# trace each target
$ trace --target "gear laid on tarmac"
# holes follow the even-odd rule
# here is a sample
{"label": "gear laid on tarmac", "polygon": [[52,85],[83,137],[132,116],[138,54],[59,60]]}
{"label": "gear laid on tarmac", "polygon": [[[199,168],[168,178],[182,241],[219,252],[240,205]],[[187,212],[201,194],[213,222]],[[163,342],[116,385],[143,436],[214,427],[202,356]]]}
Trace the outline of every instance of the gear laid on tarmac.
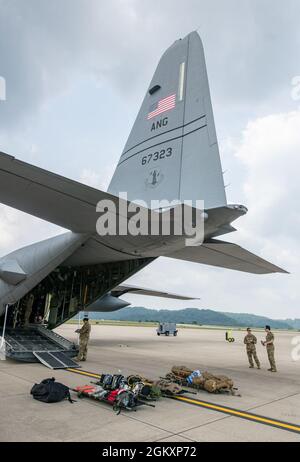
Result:
{"label": "gear laid on tarmac", "polygon": [[[225,376],[215,376],[207,372],[202,373],[198,370],[193,371],[185,366],[174,366],[171,372],[164,377],[157,381],[152,380],[139,375],[130,375],[126,377],[121,374],[96,374],[92,374],[97,378],[97,382],[92,382],[88,385],[80,386],[70,389],[75,392],[79,398],[88,398],[107,403],[113,406],[113,409],[118,416],[122,410],[132,411],[136,411],[139,406],[145,405],[155,407],[151,402],[156,402],[162,397],[172,398],[181,396],[186,393],[193,394],[197,394],[188,388],[202,389],[212,393],[230,391],[234,395],[233,381]],[[62,400],[65,396],[60,399],[49,399],[45,400],[43,395],[43,401],[48,402],[54,402]],[[55,378],[47,381],[54,386]],[[56,384],[64,388],[64,391],[69,389],[61,384]],[[44,385],[42,391],[45,395]],[[72,401],[69,394],[68,399]]]}
{"label": "gear laid on tarmac", "polygon": [[90,385],[79,386],[72,390],[76,391],[79,398],[84,398],[84,397],[107,403],[113,406],[113,409],[118,416],[121,413],[122,409],[130,411],[136,411],[137,407],[143,405],[147,405],[152,407],[156,407],[152,404],[146,403],[140,399],[138,394],[129,389],[124,388],[120,388],[113,390],[107,390],[101,386],[96,384]]}
{"label": "gear laid on tarmac", "polygon": [[189,391],[183,389],[179,384],[164,379],[158,381],[154,381],[138,375],[131,375],[126,378],[122,375],[118,374],[113,375],[109,374],[101,374],[98,381],[93,383],[96,387],[87,386],[84,388],[78,387],[74,390],[78,392],[78,396],[87,396],[100,401],[105,401],[113,405],[115,411],[119,414],[121,409],[134,410],[141,405],[149,405],[153,407],[149,402],[157,401],[162,397],[169,397],[182,395]]}
{"label": "gear laid on tarmac", "polygon": [[[300,434],[300,426],[292,423],[283,421],[241,410],[207,401],[186,397],[179,394],[173,395],[163,394],[160,390],[160,396],[165,396],[174,400],[206,409],[210,409],[230,416],[234,416],[254,422],[288,431],[294,433]],[[101,381],[102,375],[92,372],[69,368],[67,371],[81,375],[96,378]],[[133,384],[132,380],[141,378],[149,383],[158,383],[144,378],[138,375],[134,375],[127,378]],[[180,366],[178,372],[183,375],[191,369]],[[183,390],[184,393],[197,394],[189,390]]]}
{"label": "gear laid on tarmac", "polygon": [[145,405],[155,407],[151,402],[159,400],[161,396],[166,397],[178,396],[188,392],[179,385],[168,380],[153,381],[138,375],[131,375],[126,378],[122,375],[118,374],[113,375],[109,374],[101,374],[97,382],[91,382],[92,385],[79,386],[72,390],[77,392],[79,398],[85,397],[100,401],[106,402],[112,405],[115,412],[119,415],[122,409],[132,411],[136,411],[138,406]]}
{"label": "gear laid on tarmac", "polygon": [[229,393],[232,395],[237,395],[237,389],[234,385],[233,380],[226,376],[222,375],[215,375],[210,373],[206,371],[202,372],[199,370],[192,370],[184,366],[173,366],[170,373],[166,374],[165,379],[182,386],[199,390],[204,390],[210,393]]}
{"label": "gear laid on tarmac", "polygon": [[[91,382],[89,385],[79,386],[70,389],[75,392],[79,398],[89,398],[98,401],[105,402],[113,406],[113,410],[118,414],[123,410],[136,411],[138,407],[144,405],[154,407],[156,406],[150,403],[158,401],[162,397],[173,397],[182,395],[190,391],[186,390],[180,385],[169,380],[163,379],[156,381],[150,380],[139,375],[131,375],[127,377],[120,374],[99,374],[97,382]],[[68,397],[71,402],[69,392],[69,388],[61,384],[56,384],[54,378],[42,382],[41,386],[43,395],[41,399],[37,397],[40,401],[49,402],[55,402],[62,401],[66,395],[60,396],[58,400],[55,395],[53,399],[48,399],[48,396],[51,391],[45,390],[44,382],[48,384],[63,387],[64,391],[68,389]],[[45,394],[47,394],[47,399],[43,399]],[[38,386],[36,384],[33,388]]]}

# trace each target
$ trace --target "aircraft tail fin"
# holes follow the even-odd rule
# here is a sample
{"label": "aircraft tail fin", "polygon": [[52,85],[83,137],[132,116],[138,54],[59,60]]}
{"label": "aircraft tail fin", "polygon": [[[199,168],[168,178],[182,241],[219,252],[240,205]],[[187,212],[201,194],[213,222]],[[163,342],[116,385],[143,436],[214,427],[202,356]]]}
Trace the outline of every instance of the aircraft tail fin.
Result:
{"label": "aircraft tail fin", "polygon": [[226,205],[226,198],[211,101],[203,47],[200,37],[195,31],[183,39],[177,40],[163,55],[157,67],[109,187],[108,191],[116,195],[126,190],[129,200],[145,200],[150,208],[150,200],[203,200],[205,209]]}

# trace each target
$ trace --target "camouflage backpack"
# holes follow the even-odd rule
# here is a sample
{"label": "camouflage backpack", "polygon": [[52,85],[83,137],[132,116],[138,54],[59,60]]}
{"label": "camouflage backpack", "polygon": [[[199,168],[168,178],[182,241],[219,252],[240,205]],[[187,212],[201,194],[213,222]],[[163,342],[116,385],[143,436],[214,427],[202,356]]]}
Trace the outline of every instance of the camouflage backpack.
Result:
{"label": "camouflage backpack", "polygon": [[161,393],[164,395],[171,396],[175,396],[181,394],[183,390],[182,391],[182,387],[179,384],[162,379],[162,380],[159,381],[155,383],[156,387],[160,389]]}
{"label": "camouflage backpack", "polygon": [[185,366],[173,366],[171,372],[177,377],[184,378],[184,379],[191,375],[193,371]]}
{"label": "camouflage backpack", "polygon": [[161,392],[159,388],[155,385],[154,381],[151,380],[146,378],[139,375],[131,375],[127,377],[127,382],[128,384],[134,392],[142,398],[148,397],[149,398],[156,400],[160,398],[161,396]]}
{"label": "camouflage backpack", "polygon": [[208,372],[204,372],[202,377],[206,380],[205,381],[203,385],[204,389],[209,392],[212,393],[223,391],[233,391],[233,385],[234,385],[232,380],[226,376],[220,375],[222,376],[216,376]]}

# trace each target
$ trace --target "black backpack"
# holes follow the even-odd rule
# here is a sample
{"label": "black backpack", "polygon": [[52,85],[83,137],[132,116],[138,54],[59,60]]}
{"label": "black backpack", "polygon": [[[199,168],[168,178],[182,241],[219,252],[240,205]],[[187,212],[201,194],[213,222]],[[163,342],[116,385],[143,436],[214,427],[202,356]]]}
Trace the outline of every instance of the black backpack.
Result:
{"label": "black backpack", "polygon": [[35,384],[32,388],[30,392],[34,399],[38,400],[42,402],[49,403],[61,402],[65,399],[69,399],[69,402],[74,403],[70,396],[70,392],[68,387],[58,382],[55,382],[55,378],[49,378],[44,380],[39,384]]}

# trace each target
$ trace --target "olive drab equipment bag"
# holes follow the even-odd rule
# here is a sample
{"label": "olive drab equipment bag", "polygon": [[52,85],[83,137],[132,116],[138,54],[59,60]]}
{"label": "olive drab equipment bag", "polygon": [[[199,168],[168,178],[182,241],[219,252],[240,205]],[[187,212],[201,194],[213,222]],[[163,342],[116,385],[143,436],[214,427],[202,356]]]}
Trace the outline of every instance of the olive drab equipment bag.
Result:
{"label": "olive drab equipment bag", "polygon": [[215,375],[205,371],[203,373],[199,370],[192,370],[184,366],[173,366],[171,372],[165,376],[169,380],[177,383],[183,386],[189,386],[194,388],[206,390],[207,392],[212,393],[229,392],[233,395],[235,390],[233,380],[226,376],[222,375]]}

